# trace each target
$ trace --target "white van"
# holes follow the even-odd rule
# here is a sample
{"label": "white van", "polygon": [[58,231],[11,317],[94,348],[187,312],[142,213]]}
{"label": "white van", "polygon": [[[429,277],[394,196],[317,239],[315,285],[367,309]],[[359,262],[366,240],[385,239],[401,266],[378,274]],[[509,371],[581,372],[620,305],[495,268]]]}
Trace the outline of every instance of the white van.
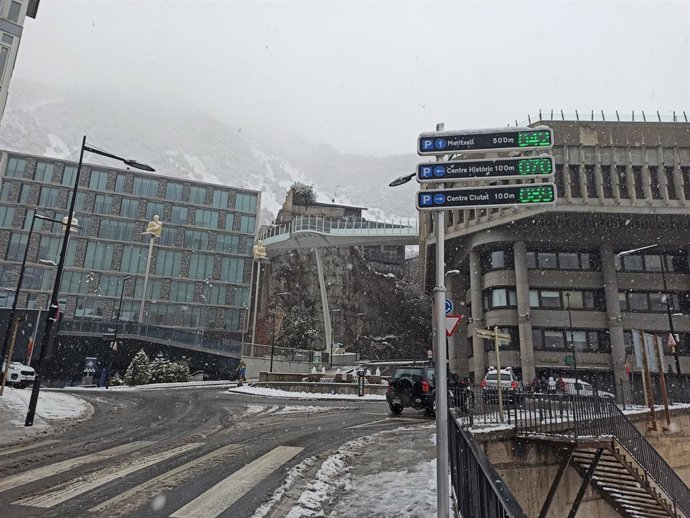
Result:
{"label": "white van", "polygon": [[595,393],[594,388],[591,384],[580,379],[577,380],[577,387],[575,378],[560,378],[558,390],[567,394],[573,394],[577,395],[579,389],[579,395],[591,396],[596,395],[603,397],[615,397],[610,393],[605,391],[599,390]]}

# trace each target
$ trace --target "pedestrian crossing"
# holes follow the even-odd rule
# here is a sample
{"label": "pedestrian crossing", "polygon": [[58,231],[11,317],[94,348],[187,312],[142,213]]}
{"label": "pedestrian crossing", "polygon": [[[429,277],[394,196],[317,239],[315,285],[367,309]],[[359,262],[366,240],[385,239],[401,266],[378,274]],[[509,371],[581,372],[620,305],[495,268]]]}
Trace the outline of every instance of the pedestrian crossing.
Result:
{"label": "pedestrian crossing", "polygon": [[[265,452],[254,445],[240,444],[209,444],[202,442],[193,442],[167,448],[152,441],[137,441],[25,471],[21,473],[0,479],[0,509],[7,505],[46,510],[66,515],[71,514],[69,510],[89,507],[89,513],[119,516],[150,515],[152,497],[169,494],[168,507],[161,505],[156,516],[168,516],[172,518],[213,518],[225,513],[256,486],[303,451],[303,447],[279,445]],[[207,472],[211,474],[204,488],[198,482]],[[50,478],[63,474],[63,479],[51,484]],[[3,493],[11,491],[9,500]]]}

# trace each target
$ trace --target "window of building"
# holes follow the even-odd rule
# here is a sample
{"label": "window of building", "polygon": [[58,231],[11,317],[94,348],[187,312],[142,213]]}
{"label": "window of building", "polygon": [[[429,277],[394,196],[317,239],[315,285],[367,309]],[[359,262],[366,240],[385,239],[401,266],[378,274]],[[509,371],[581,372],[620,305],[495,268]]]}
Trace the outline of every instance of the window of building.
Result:
{"label": "window of building", "polygon": [[26,165],[26,160],[18,158],[9,158],[5,176],[19,178],[23,177]]}
{"label": "window of building", "polygon": [[36,170],[34,176],[34,180],[42,182],[52,182],[54,167],[52,163],[50,163],[39,161],[36,166]]}
{"label": "window of building", "polygon": [[564,293],[564,301],[566,310],[569,302],[571,309],[581,309],[585,308],[584,294],[580,291],[569,291]]}
{"label": "window of building", "polygon": [[210,210],[197,209],[195,213],[195,225],[201,227],[212,229],[218,229],[218,212]]}
{"label": "window of building", "polygon": [[215,190],[213,194],[213,198],[212,207],[220,209],[226,209],[228,206],[228,192],[225,191]]}
{"label": "window of building", "polygon": [[255,216],[250,216],[242,215],[240,222],[240,232],[251,233],[255,233]]}
{"label": "window of building", "polygon": [[189,282],[172,281],[170,287],[170,291],[169,300],[179,302],[192,302],[194,294],[194,284]]}
{"label": "window of building", "polygon": [[198,205],[205,204],[206,192],[206,187],[192,186],[190,192],[190,203]]}
{"label": "window of building", "polygon": [[188,216],[188,208],[180,206],[172,206],[171,213],[171,224],[187,224]]}
{"label": "window of building", "polygon": [[183,189],[183,184],[179,183],[172,182],[168,182],[166,188],[166,197],[165,195],[166,200],[171,201],[177,202],[182,201]]}
{"label": "window of building", "polygon": [[216,245],[215,249],[218,251],[228,253],[240,253],[239,244],[240,246],[240,237],[236,235],[220,234],[216,234]]}
{"label": "window of building", "polygon": [[164,207],[162,203],[157,203],[148,201],[146,209],[146,217],[147,221],[153,220],[154,216],[157,215],[162,218],[163,212]]}
{"label": "window of building", "polygon": [[201,231],[185,230],[185,247],[190,248],[196,250],[208,250],[208,244],[209,236],[208,232]]}
{"label": "window of building", "polygon": [[641,167],[637,166],[633,166],[633,171],[634,185],[635,195],[637,200],[641,200],[645,199],[645,197]]}
{"label": "window of building", "polygon": [[544,252],[539,252],[537,257],[538,267],[541,269],[557,269],[557,257],[556,253]]}
{"label": "window of building", "polygon": [[[516,293],[514,289],[508,288],[494,288],[487,291],[487,297],[485,297],[485,309],[489,310],[510,307],[516,307],[517,303]],[[486,307],[487,303],[489,307]]]}
{"label": "window of building", "polygon": [[73,187],[76,179],[76,173],[77,169],[75,166],[71,166],[65,165],[62,176],[61,184],[65,186]]}
{"label": "window of building", "polygon": [[15,201],[15,196],[12,196],[13,188],[13,184],[9,182],[5,181],[0,186],[0,201]]}
{"label": "window of building", "polygon": [[248,307],[249,301],[249,289],[242,287],[235,287],[233,295],[233,305],[240,306],[247,305]]}
{"label": "window of building", "polygon": [[77,294],[86,294],[88,285],[85,281],[84,277],[86,274],[82,272],[68,271],[64,271],[60,285],[61,292]]}
{"label": "window of building", "polygon": [[580,167],[576,165],[569,165],[570,180],[571,196],[573,198],[580,198],[582,197],[580,185]]}
{"label": "window of building", "polygon": [[544,308],[561,308],[561,300],[560,296],[562,294],[558,291],[544,290],[540,290],[541,302],[540,306]]}
{"label": "window of building", "polygon": [[124,174],[117,174],[116,178],[115,187],[115,192],[122,193],[126,192],[125,191],[126,179],[126,175]]}
{"label": "window of building", "polygon": [[543,330],[543,345],[544,349],[564,349],[565,345],[565,339],[564,341],[563,331],[557,330]]}
{"label": "window of building", "polygon": [[[164,225],[159,242],[161,245],[170,246],[176,246],[177,244],[178,228]],[[150,238],[147,236],[143,236],[143,240],[147,242]]]}
{"label": "window of building", "polygon": [[133,186],[132,192],[134,195],[146,198],[150,198],[157,197],[158,193],[159,183],[157,180],[138,177],[134,177]]}
{"label": "window of building", "polygon": [[[0,46],[0,82],[2,81],[5,69],[9,54],[10,49],[4,46]],[[5,35],[3,33],[3,41]],[[1,1],[0,6],[1,8]]]}
{"label": "window of building", "polygon": [[125,198],[123,198],[121,202],[120,215],[124,217],[135,218],[137,217],[139,208],[139,201]]}
{"label": "window of building", "polygon": [[53,236],[41,236],[40,243],[38,251],[37,260],[51,260],[56,262],[58,261],[62,243],[62,238]]}
{"label": "window of building", "polygon": [[[87,194],[84,192],[78,192],[74,209],[76,211],[81,211],[86,209],[87,201],[86,203],[87,198]],[[73,195],[73,191],[69,191],[67,201],[66,207],[69,208]]]}
{"label": "window of building", "polygon": [[31,197],[31,194],[32,186],[27,184],[25,184],[21,186],[19,199],[19,203],[23,205],[25,205],[29,204],[29,201]]}
{"label": "window of building", "polygon": [[233,283],[242,283],[244,278],[245,260],[243,259],[231,257],[223,257],[221,264],[221,281]]}
{"label": "window of building", "polygon": [[28,240],[28,234],[18,233],[12,233],[9,241],[5,257],[6,260],[13,261],[21,261],[23,257],[26,247]]}
{"label": "window of building", "polygon": [[558,255],[560,269],[564,269],[575,270],[580,269],[579,256],[577,253],[561,252]]}
{"label": "window of building", "polygon": [[196,253],[191,255],[188,277],[196,279],[207,279],[213,272],[213,255]]}
{"label": "window of building", "polygon": [[12,228],[15,214],[15,207],[0,206],[0,227],[5,228]]}
{"label": "window of building", "polygon": [[145,247],[134,245],[124,245],[122,255],[120,271],[130,273],[144,273],[148,252]]}
{"label": "window of building", "polygon": [[100,292],[101,296],[108,296],[112,297],[119,296],[121,292],[122,288],[122,277],[113,275],[105,275],[101,274],[99,278],[99,282]]}
{"label": "window of building", "polygon": [[39,201],[39,205],[42,207],[53,208],[57,207],[57,203],[59,194],[59,190],[57,188],[45,187],[41,187]]}
{"label": "window of building", "polygon": [[9,7],[7,17],[8,20],[15,23],[18,23],[19,17],[21,10],[21,4],[16,1],[11,1]]}
{"label": "window of building", "polygon": [[94,209],[94,213],[105,214],[111,214],[112,210],[113,196],[109,195],[98,194],[95,198]]}
{"label": "window of building", "polygon": [[604,197],[609,199],[614,198],[613,189],[613,184],[611,166],[607,166],[601,165],[602,181],[602,185],[603,189]]}
{"label": "window of building", "polygon": [[225,230],[232,231],[234,226],[234,214],[232,213],[227,213],[226,215]]}
{"label": "window of building", "polygon": [[627,294],[628,298],[628,305],[631,311],[649,311],[649,302],[648,297],[646,293],[638,293],[632,292]]}
{"label": "window of building", "polygon": [[156,261],[155,274],[159,276],[171,277],[175,276],[176,277],[180,275],[182,259],[182,253],[178,251],[162,249],[158,248]]}
{"label": "window of building", "polygon": [[103,219],[100,224],[98,236],[100,238],[121,241],[131,241],[134,234],[134,223],[126,221]]}
{"label": "window of building", "polygon": [[256,195],[241,193],[236,194],[236,200],[235,207],[237,211],[253,213],[257,212],[256,211],[256,207],[257,199]]}
{"label": "window of building", "polygon": [[226,305],[226,297],[227,287],[225,286],[214,284],[209,291],[207,303],[213,305]]}
{"label": "window of building", "polygon": [[113,244],[93,241],[87,242],[84,264],[84,269],[101,270],[112,270]]}
{"label": "window of building", "polygon": [[98,170],[92,170],[90,175],[89,184],[89,189],[101,191],[105,190],[106,188],[108,178],[108,174],[106,171]]}

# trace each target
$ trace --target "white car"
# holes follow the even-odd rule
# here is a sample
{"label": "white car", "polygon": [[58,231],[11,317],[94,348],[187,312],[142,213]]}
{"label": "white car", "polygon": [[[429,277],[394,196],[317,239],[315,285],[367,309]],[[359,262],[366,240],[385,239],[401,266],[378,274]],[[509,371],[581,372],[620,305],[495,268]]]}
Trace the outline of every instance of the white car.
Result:
{"label": "white car", "polygon": [[[36,373],[34,369],[19,362],[10,362],[6,383],[17,388],[24,388],[34,382]],[[4,372],[5,363],[3,363],[3,374]]]}
{"label": "white car", "polygon": [[595,391],[594,387],[591,384],[580,379],[577,380],[577,387],[576,385],[575,378],[560,378],[560,385],[558,388],[563,392],[569,394],[578,394],[579,389],[579,395],[590,396],[597,395],[600,397],[615,397],[612,393],[600,390]]}

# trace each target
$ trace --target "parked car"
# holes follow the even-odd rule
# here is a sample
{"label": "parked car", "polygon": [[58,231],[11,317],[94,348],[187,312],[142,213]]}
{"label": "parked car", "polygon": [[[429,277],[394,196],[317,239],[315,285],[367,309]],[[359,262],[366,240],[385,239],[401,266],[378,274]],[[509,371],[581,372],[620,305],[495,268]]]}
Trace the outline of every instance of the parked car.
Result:
{"label": "parked car", "polygon": [[[512,368],[508,367],[500,370],[500,385],[504,402],[519,402],[523,393],[523,384],[515,375]],[[499,373],[495,367],[489,367],[484,379],[479,383],[481,388],[484,401],[488,403],[497,403],[498,399]]]}
{"label": "parked car", "polygon": [[615,397],[612,393],[600,390],[596,390],[591,384],[580,379],[577,380],[577,386],[575,378],[559,378],[559,390],[567,394],[578,394],[579,389],[579,395],[583,395],[588,396],[597,395],[601,397]]}
{"label": "parked car", "polygon": [[[418,410],[423,409],[430,415],[435,415],[436,407],[436,374],[434,364],[414,364],[413,365],[401,366],[396,367],[388,383],[386,398],[392,413],[398,415],[406,408],[410,407]],[[447,379],[447,384],[449,391],[448,405],[452,408],[456,404],[454,395],[459,388],[467,387],[467,383],[449,371]]]}
{"label": "parked car", "polygon": [[[7,385],[9,385],[22,389],[34,382],[36,373],[32,367],[23,365],[21,362],[10,362],[7,377]],[[3,374],[7,362],[4,362],[2,372]]]}

